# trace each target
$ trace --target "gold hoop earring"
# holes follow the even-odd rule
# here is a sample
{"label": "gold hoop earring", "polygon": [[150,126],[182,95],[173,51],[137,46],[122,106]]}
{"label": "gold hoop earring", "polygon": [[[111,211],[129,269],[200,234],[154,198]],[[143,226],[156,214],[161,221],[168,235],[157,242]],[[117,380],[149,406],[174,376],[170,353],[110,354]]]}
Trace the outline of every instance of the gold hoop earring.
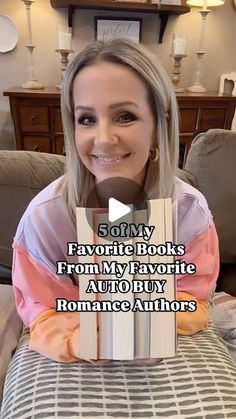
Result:
{"label": "gold hoop earring", "polygon": [[157,161],[159,156],[159,152],[157,148],[153,150],[150,150],[149,155],[149,160],[155,162]]}

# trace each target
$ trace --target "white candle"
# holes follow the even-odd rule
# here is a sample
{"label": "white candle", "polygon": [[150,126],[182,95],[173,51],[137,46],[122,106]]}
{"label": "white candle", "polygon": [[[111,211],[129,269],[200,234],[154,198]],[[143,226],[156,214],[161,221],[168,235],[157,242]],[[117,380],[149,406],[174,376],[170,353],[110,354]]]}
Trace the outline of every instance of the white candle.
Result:
{"label": "white candle", "polygon": [[58,32],[59,45],[59,49],[66,50],[71,50],[72,48],[72,38],[71,31],[68,30],[67,32],[60,30]]}
{"label": "white candle", "polygon": [[174,33],[172,37],[172,45],[171,54],[172,56],[181,55],[186,55],[187,43],[186,35]]}

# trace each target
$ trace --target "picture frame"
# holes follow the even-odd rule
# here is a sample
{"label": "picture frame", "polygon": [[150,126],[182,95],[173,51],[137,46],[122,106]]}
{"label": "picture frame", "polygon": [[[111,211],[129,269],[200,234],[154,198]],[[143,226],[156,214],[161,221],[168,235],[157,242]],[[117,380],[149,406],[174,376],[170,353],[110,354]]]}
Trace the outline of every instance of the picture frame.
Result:
{"label": "picture frame", "polygon": [[116,38],[123,37],[130,39],[138,43],[142,41],[142,19],[140,18],[110,17],[98,16],[94,18],[94,40],[104,40]]}

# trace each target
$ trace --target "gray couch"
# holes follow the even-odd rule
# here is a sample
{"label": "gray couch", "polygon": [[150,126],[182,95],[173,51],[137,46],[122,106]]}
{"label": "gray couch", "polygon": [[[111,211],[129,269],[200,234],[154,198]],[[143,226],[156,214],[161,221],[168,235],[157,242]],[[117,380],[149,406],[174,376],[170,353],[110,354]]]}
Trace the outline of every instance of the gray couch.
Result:
{"label": "gray couch", "polygon": [[37,193],[55,179],[63,174],[65,157],[46,153],[39,153],[28,151],[10,151],[0,150],[0,242],[0,283],[11,283],[12,249],[12,241],[19,221],[26,208],[29,203]]}
{"label": "gray couch", "polygon": [[206,198],[209,206],[213,215],[219,239],[221,268],[219,277],[217,283],[217,291],[224,291],[236,297],[236,225],[235,221],[236,213],[236,132],[219,129],[215,129],[203,134],[199,134],[194,140],[186,161],[185,170],[193,175],[196,182],[196,186],[203,194]]}
{"label": "gray couch", "polygon": [[38,192],[53,180],[60,176],[63,172],[64,166],[64,156],[50,155],[51,154],[22,151],[6,151],[0,150],[0,402],[2,392],[3,384],[8,365],[19,340],[23,326],[22,322],[17,313],[15,308],[13,292],[11,285],[12,245],[13,238],[19,221],[28,204]]}

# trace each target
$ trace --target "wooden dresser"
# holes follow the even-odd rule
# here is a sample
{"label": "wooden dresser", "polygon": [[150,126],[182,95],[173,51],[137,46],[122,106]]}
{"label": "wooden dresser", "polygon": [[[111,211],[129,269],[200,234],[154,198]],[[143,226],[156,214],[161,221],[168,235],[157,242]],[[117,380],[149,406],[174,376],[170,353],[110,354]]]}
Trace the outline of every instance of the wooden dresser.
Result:
{"label": "wooden dresser", "polygon": [[31,90],[20,88],[13,88],[3,93],[5,97],[9,95],[11,113],[15,129],[16,149],[25,150],[38,151],[51,153],[62,154],[64,147],[63,131],[62,127],[60,105],[60,93],[56,88],[52,87],[41,90]]}
{"label": "wooden dresser", "polygon": [[[11,112],[14,124],[17,149],[39,151],[60,154],[64,154],[64,145],[60,106],[60,93],[54,86],[40,91],[21,89],[23,88],[13,88],[5,92],[4,95],[9,97]],[[208,92],[204,94],[182,93],[177,95],[180,112],[180,166],[183,167],[192,140],[198,133],[207,131],[212,128],[219,128],[230,129],[236,105],[236,98],[226,94],[222,95],[212,92]]]}

